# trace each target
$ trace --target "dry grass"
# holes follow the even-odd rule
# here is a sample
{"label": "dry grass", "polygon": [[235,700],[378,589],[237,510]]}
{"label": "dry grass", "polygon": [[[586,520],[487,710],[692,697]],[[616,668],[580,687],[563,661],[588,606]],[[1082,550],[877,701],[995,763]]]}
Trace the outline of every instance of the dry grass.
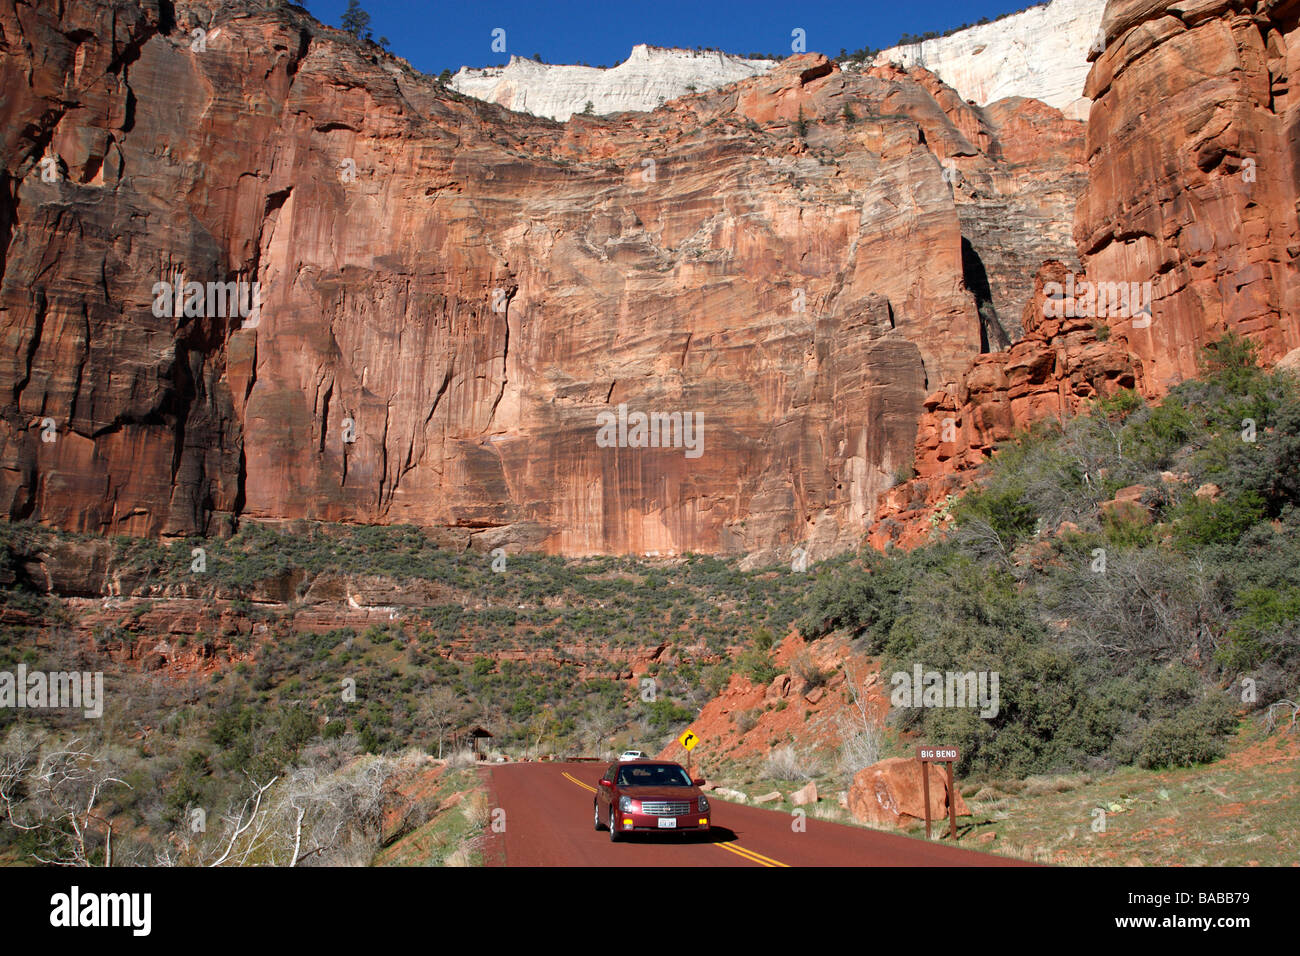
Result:
{"label": "dry grass", "polygon": [[483,792],[479,791],[471,794],[460,802],[460,809],[466,820],[471,826],[477,829],[484,829],[490,821],[491,811],[488,805],[488,798]]}
{"label": "dry grass", "polygon": [[472,843],[467,843],[459,846],[451,853],[444,858],[444,865],[448,867],[455,867],[460,868],[474,866],[473,848]]}
{"label": "dry grass", "polygon": [[1027,796],[1039,796],[1072,791],[1092,782],[1091,776],[1086,774],[1074,774],[1072,775],[1040,776],[1032,776],[1025,779],[1023,794]]}
{"label": "dry grass", "polygon": [[447,768],[453,770],[460,770],[477,765],[477,761],[472,751],[468,749],[461,749],[452,754],[447,760]]}
{"label": "dry grass", "polygon": [[1104,774],[1070,774],[986,783],[966,798],[974,816],[961,841],[962,845],[1023,859],[1068,866],[1225,866],[1294,864],[1300,851],[1300,832],[1295,811],[1300,798],[1300,744],[1281,733],[1267,736],[1247,720],[1225,759],[1204,766],[1157,771],[1128,767]]}
{"label": "dry grass", "polygon": [[775,781],[804,781],[816,778],[819,774],[818,761],[798,752],[793,745],[787,745],[771,752],[768,756],[764,769],[764,776]]}

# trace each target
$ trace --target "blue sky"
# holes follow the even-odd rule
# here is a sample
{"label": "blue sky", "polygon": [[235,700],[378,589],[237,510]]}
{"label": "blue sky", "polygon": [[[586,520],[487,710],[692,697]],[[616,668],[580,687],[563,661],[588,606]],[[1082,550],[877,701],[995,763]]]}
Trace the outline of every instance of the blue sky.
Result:
{"label": "blue sky", "polygon": [[[1029,6],[1031,0],[929,0],[918,4],[872,0],[816,0],[810,3],[787,0],[606,0],[592,3],[575,0],[509,0],[360,0],[371,17],[374,37],[388,36],[392,50],[426,73],[505,62],[512,53],[528,57],[539,53],[547,62],[615,65],[625,59],[632,46],[641,41],[656,46],[715,47],[737,54],[758,53],[790,54],[792,29],[804,29],[809,50],[836,56],[842,48],[885,47],[896,41],[900,34],[940,31]],[[318,20],[336,27],[348,0],[299,0]],[[492,52],[492,30],[499,27],[505,30],[506,53]]]}

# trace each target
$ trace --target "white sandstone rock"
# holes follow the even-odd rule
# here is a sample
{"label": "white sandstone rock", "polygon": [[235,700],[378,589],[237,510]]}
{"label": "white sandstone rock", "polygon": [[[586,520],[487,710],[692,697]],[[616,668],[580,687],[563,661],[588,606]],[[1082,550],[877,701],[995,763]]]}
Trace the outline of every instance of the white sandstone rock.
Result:
{"label": "white sandstone rock", "polygon": [[877,55],[873,64],[897,63],[906,68],[917,64],[933,72],[965,98],[982,106],[1010,96],[1033,97],[1061,110],[1072,119],[1087,119],[1090,101],[1081,96],[1090,67],[1089,50],[1098,40],[1106,0],[1056,0],[985,25],[972,27],[947,37],[886,49]]}
{"label": "white sandstone rock", "polygon": [[[991,23],[962,30],[950,36],[886,49],[877,55],[872,64],[897,63],[905,67],[919,65],[932,71],[967,99],[983,105],[1011,96],[1033,97],[1061,110],[1069,117],[1086,120],[1091,103],[1082,94],[1089,68],[1089,50],[1098,40],[1106,0],[1054,0]],[[722,53],[658,48],[637,44],[625,62],[608,69],[575,65],[552,65],[513,55],[504,68],[470,69],[464,66],[451,78],[450,86],[461,93],[516,110],[563,121],[583,111],[588,101],[597,115],[627,110],[646,111],[690,91],[712,89],[769,71],[777,60],[751,60]]]}
{"label": "white sandstone rock", "polygon": [[669,100],[691,92],[691,87],[702,92],[769,71],[776,60],[751,60],[722,53],[655,48],[638,43],[625,62],[608,69],[575,65],[550,65],[513,55],[505,68],[470,69],[464,66],[450,79],[450,86],[460,93],[513,109],[562,121],[583,110],[589,100],[596,115],[627,110],[648,111]]}

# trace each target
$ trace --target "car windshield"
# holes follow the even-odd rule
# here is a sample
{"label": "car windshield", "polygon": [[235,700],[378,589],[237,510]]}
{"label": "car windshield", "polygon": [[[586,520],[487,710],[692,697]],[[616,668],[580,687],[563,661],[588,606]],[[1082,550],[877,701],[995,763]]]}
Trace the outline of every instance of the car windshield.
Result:
{"label": "car windshield", "polygon": [[620,768],[618,780],[619,786],[676,786],[687,787],[692,786],[692,781],[683,768],[672,765],[639,765]]}

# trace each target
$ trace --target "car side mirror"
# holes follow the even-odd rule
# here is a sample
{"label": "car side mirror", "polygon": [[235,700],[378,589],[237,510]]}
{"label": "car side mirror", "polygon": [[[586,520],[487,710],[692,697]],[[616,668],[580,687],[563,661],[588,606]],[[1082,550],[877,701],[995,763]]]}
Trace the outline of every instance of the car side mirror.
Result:
{"label": "car side mirror", "polygon": [[705,778],[695,778],[692,780],[692,784],[697,787],[702,787],[706,782]]}
{"label": "car side mirror", "polygon": [[598,782],[600,786],[608,787],[612,786],[612,782],[608,779],[602,779]]}

